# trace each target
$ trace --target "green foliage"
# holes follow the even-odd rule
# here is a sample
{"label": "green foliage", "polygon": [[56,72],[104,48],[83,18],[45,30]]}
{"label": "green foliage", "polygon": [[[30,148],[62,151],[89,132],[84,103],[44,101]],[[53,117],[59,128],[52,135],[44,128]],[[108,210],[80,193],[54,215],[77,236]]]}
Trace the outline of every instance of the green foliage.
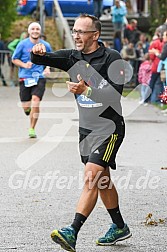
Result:
{"label": "green foliage", "polygon": [[156,28],[164,23],[167,17],[167,0],[152,0],[149,2],[151,2],[150,6],[151,18],[151,22],[150,22],[151,24],[150,31],[153,36],[153,34]]}
{"label": "green foliage", "polygon": [[16,1],[12,0],[0,0],[0,33],[3,39],[5,40],[9,36],[10,32],[10,28],[12,23],[16,18]]}
{"label": "green foliage", "polygon": [[161,21],[160,25],[165,22],[165,21],[167,17],[167,0],[159,0],[160,14],[160,23]]}

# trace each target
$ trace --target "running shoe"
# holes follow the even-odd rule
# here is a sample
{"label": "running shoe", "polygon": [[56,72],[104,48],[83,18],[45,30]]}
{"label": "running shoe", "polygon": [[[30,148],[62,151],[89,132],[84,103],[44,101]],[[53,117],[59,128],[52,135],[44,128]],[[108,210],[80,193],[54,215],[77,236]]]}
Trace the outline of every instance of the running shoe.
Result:
{"label": "running shoe", "polygon": [[61,245],[61,247],[65,250],[73,252],[77,251],[75,250],[76,242],[75,231],[72,226],[68,226],[68,227],[63,228],[59,230],[55,230],[51,233],[51,237],[53,241],[60,245]]}
{"label": "running shoe", "polygon": [[31,108],[26,109],[28,110],[24,110],[25,113],[28,117],[30,115],[31,109]]}
{"label": "running shoe", "polygon": [[117,227],[118,226],[114,223],[113,223],[110,228],[107,232],[104,237],[99,238],[96,242],[97,245],[107,246],[114,245],[117,241],[121,241],[126,239],[132,236],[132,235],[126,223],[124,226],[125,227],[121,229]]}
{"label": "running shoe", "polygon": [[37,137],[35,132],[34,128],[29,128],[29,137],[32,138],[36,138]]}

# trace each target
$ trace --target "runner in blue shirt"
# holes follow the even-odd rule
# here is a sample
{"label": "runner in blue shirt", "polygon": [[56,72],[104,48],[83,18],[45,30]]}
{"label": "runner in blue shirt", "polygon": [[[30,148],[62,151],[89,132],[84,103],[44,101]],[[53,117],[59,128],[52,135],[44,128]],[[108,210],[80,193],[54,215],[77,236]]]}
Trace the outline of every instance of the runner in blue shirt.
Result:
{"label": "runner in blue shirt", "polygon": [[30,115],[30,119],[29,138],[36,138],[35,127],[38,119],[40,102],[44,94],[46,81],[45,76],[50,73],[50,67],[36,65],[31,62],[30,55],[32,48],[35,44],[40,43],[44,44],[48,53],[52,51],[50,44],[44,40],[40,39],[41,32],[41,28],[40,23],[34,22],[29,25],[28,30],[29,37],[23,40],[18,44],[14,53],[12,57],[12,61],[15,65],[19,67],[19,71],[18,73],[19,77],[20,95],[20,99],[22,103],[22,106],[26,115]]}

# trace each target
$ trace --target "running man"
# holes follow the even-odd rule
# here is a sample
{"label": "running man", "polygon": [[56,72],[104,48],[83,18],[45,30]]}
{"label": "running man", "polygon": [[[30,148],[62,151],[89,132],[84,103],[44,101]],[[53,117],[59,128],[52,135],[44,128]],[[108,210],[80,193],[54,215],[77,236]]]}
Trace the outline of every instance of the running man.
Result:
{"label": "running man", "polygon": [[[117,152],[124,138],[125,126],[121,111],[120,97],[123,89],[124,77],[123,66],[120,54],[116,51],[105,47],[103,44],[98,42],[101,30],[101,24],[98,18],[85,14],[81,14],[76,20],[72,32],[76,47],[76,50],[70,49],[59,50],[53,53],[47,53],[44,44],[39,44],[35,45],[32,50],[32,62],[36,64],[47,65],[61,69],[69,73],[71,80],[67,82],[69,91],[75,95],[79,111],[80,152],[82,161],[85,165],[85,177],[83,190],[77,205],[75,217],[71,225],[63,228],[59,230],[55,229],[51,235],[53,241],[61,245],[64,250],[76,252],[76,247],[77,236],[81,227],[95,207],[99,194],[113,222],[106,234],[95,241],[99,245],[112,245],[121,240],[128,239],[131,235],[129,228],[123,219],[119,208],[118,195],[115,187],[111,181],[110,174],[110,169],[116,169],[116,164],[115,160]],[[110,68],[114,62],[119,62],[114,69],[115,81],[111,81],[112,70]]]}
{"label": "running man", "polygon": [[47,67],[37,65],[32,63],[30,57],[30,53],[34,45],[38,43],[42,43],[45,47],[47,52],[51,52],[52,51],[51,47],[49,43],[45,41],[40,39],[41,31],[41,27],[39,23],[34,22],[29,25],[28,30],[29,37],[21,41],[17,46],[14,52],[12,57],[12,61],[15,65],[19,67],[19,71],[18,75],[19,75],[20,99],[25,113],[28,117],[30,114],[30,119],[29,138],[36,138],[35,128],[39,115],[39,110],[40,102],[44,94],[46,81],[44,75],[50,74],[50,67],[46,66]]}

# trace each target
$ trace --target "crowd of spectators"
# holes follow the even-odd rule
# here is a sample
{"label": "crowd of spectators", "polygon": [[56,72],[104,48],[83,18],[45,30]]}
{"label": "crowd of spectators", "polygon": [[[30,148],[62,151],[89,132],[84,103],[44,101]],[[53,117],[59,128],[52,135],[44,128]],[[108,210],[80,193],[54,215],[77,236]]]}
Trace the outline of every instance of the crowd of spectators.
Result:
{"label": "crowd of spectators", "polygon": [[[112,20],[114,31],[113,48],[118,51],[119,51],[123,59],[129,62],[133,68],[133,76],[128,84],[131,86],[137,86],[138,84],[142,84],[141,93],[141,99],[140,104],[156,103],[165,102],[165,99],[162,99],[165,91],[166,81],[162,81],[160,75],[160,69],[159,64],[161,63],[163,68],[165,67],[167,73],[167,40],[165,35],[167,30],[167,21],[156,29],[153,37],[151,39],[149,34],[145,34],[138,29],[138,21],[135,19],[131,19],[128,23],[126,17],[127,13],[126,6],[126,1],[116,0],[115,1],[114,5],[111,9]],[[140,1],[134,1],[136,6],[140,6],[141,12],[143,9],[143,3]]]}

